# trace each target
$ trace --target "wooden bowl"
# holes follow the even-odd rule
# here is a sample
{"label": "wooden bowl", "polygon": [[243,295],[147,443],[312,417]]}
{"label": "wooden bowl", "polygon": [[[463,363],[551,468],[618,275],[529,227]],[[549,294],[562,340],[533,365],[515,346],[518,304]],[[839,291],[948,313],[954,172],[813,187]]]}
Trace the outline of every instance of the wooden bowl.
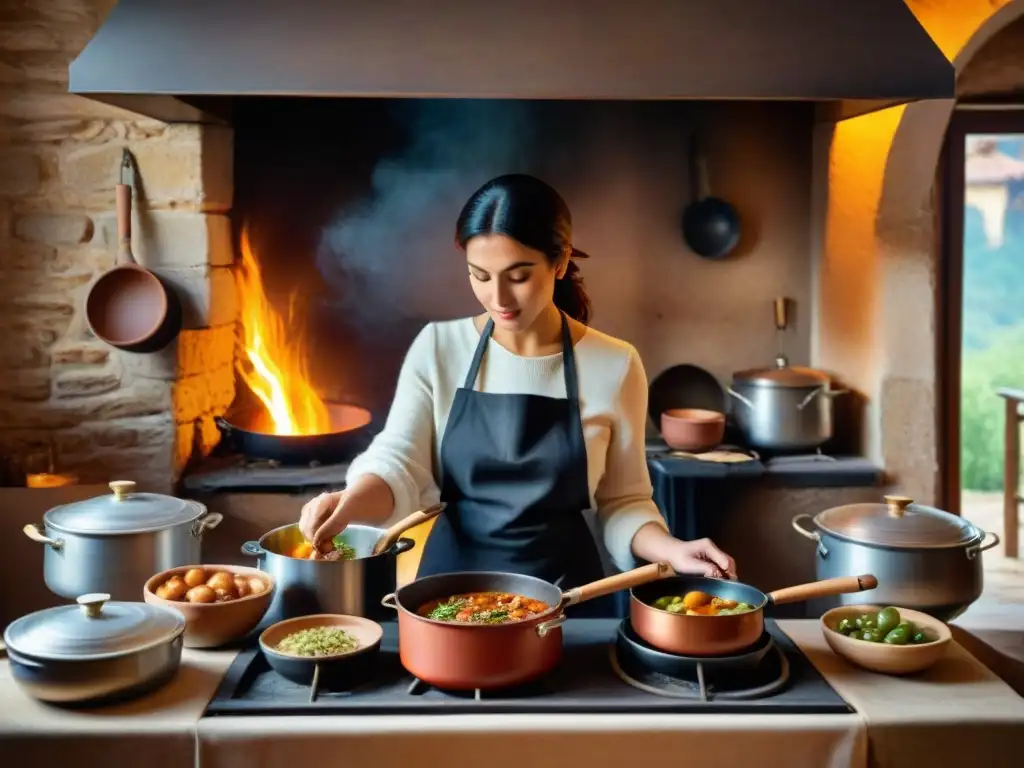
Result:
{"label": "wooden bowl", "polygon": [[[180,613],[186,620],[183,646],[193,648],[211,648],[221,646],[244,637],[256,627],[268,609],[276,586],[273,577],[258,569],[244,566],[217,564],[203,564],[178,567],[166,570],[152,576],[144,586],[143,595],[145,603],[172,608]],[[235,598],[224,602],[200,603],[167,599],[158,596],[155,591],[170,578],[176,575],[182,576],[193,568],[202,568],[208,578],[221,571],[251,579],[260,579],[266,587],[263,592]]]}
{"label": "wooden bowl", "polygon": [[724,437],[726,419],[723,413],[710,410],[691,408],[676,408],[662,412],[660,418],[660,430],[663,438],[669,447],[676,450],[699,453],[710,450],[721,444]]}
{"label": "wooden bowl", "polygon": [[934,640],[920,645],[894,645],[870,642],[851,638],[839,633],[835,628],[843,618],[855,618],[864,613],[878,611],[887,606],[850,605],[837,607],[826,612],[821,618],[822,631],[826,641],[833,652],[854,664],[868,670],[891,675],[913,674],[929,668],[946,655],[952,638],[951,631],[945,623],[927,614],[895,606],[903,619],[911,621],[914,625],[923,629]]}
{"label": "wooden bowl", "polygon": [[[372,674],[383,636],[383,629],[380,624],[366,618],[341,614],[318,614],[292,618],[278,622],[265,629],[259,636],[259,645],[270,667],[287,679],[308,686],[315,678],[329,687],[343,688],[363,680]],[[358,641],[359,647],[347,652],[326,656],[310,657],[291,654],[277,650],[277,645],[288,635],[302,630],[328,626],[341,628]]]}

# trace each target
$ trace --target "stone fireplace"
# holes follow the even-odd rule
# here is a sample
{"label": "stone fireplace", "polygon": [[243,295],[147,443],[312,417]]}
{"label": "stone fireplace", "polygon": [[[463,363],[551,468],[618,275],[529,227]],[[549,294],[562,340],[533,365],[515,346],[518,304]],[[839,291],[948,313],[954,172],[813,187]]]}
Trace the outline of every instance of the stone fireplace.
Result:
{"label": "stone fireplace", "polygon": [[[0,216],[10,265],[4,358],[15,371],[0,391],[4,452],[14,457],[50,444],[59,467],[90,483],[129,473],[146,486],[169,489],[208,459],[222,441],[217,419],[255,400],[236,362],[247,360],[245,309],[262,300],[282,317],[291,336],[278,353],[304,352],[285,366],[293,386],[302,363],[318,397],[358,403],[383,421],[404,350],[422,323],[475,311],[450,242],[451,224],[464,197],[489,176],[517,168],[545,175],[568,196],[578,222],[580,246],[602,255],[584,273],[595,301],[597,327],[636,343],[651,377],[684,355],[719,376],[772,359],[777,345],[768,307],[777,294],[794,298],[798,317],[787,353],[796,360],[809,356],[814,299],[810,275],[811,135],[815,121],[951,92],[950,67],[901,3],[872,0],[870,13],[829,9],[809,0],[774,3],[770,14],[651,1],[639,12],[548,3],[376,3],[372,9],[310,4],[280,26],[273,1],[158,4],[147,0],[64,0],[48,10],[22,9],[12,19],[20,43],[6,53],[4,185]],[[168,280],[184,302],[184,331],[170,347],[151,356],[119,352],[90,338],[80,313],[84,291],[115,254],[113,187],[124,147],[136,158],[134,249],[139,261]],[[703,262],[684,250],[677,217],[689,195],[686,138],[699,131],[712,158],[713,189],[748,213],[746,249],[729,265]],[[255,291],[238,248],[248,241],[265,296]],[[288,319],[289,301],[296,295],[301,316]],[[432,30],[405,39],[408,29]]]}

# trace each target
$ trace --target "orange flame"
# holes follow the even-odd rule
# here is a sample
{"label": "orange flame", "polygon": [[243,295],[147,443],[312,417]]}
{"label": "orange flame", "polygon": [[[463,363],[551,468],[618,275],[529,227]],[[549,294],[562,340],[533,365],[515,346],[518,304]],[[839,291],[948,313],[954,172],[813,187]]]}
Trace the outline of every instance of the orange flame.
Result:
{"label": "orange flame", "polygon": [[243,228],[240,243],[241,261],[236,277],[241,315],[243,354],[239,356],[237,366],[243,381],[265,406],[271,428],[263,430],[278,435],[312,435],[332,431],[327,407],[309,382],[305,339],[295,331],[300,327],[296,313],[297,292],[290,296],[287,321],[272,307],[265,293],[261,270],[250,246],[247,228]]}

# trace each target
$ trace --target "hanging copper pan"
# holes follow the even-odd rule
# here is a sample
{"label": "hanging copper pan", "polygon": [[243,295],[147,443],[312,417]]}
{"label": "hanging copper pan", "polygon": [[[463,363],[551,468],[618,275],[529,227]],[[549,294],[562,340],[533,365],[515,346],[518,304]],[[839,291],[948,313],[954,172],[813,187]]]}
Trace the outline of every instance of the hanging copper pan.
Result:
{"label": "hanging copper pan", "polygon": [[122,158],[120,181],[116,186],[116,206],[118,245],[116,265],[101,275],[90,287],[85,303],[85,315],[87,323],[94,336],[111,345],[126,351],[141,353],[155,352],[167,346],[181,331],[182,315],[180,302],[175,292],[156,275],[138,264],[131,250],[132,185],[125,182],[134,170],[130,154],[125,148]]}

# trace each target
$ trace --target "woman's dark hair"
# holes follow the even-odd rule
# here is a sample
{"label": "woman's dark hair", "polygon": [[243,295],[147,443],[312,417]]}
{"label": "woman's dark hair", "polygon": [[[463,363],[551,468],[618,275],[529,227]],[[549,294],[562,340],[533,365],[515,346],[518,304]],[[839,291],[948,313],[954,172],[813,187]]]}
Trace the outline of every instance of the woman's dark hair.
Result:
{"label": "woman's dark hair", "polygon": [[499,234],[508,236],[527,247],[542,252],[554,265],[568,253],[570,257],[565,275],[555,283],[554,302],[558,308],[577,321],[587,324],[591,316],[591,307],[576,260],[589,257],[584,253],[572,247],[572,220],[568,206],[559,194],[549,185],[535,177],[521,174],[511,174],[498,177],[486,183],[470,197],[459,216],[456,227],[456,243],[463,251],[471,238],[482,235]]}

